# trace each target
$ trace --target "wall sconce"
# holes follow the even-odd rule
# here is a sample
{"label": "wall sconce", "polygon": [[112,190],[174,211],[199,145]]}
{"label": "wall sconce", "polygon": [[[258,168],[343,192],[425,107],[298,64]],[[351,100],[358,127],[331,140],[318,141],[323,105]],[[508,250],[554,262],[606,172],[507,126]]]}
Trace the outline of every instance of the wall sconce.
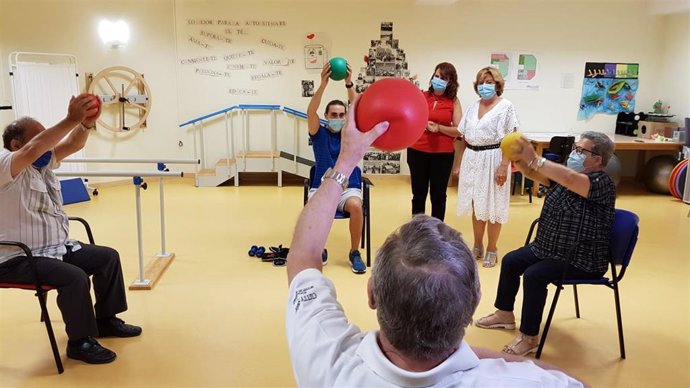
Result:
{"label": "wall sconce", "polygon": [[116,22],[111,22],[107,20],[101,20],[99,23],[99,35],[104,44],[105,44],[113,48],[125,47],[129,40],[130,34],[129,27],[126,22],[120,20]]}

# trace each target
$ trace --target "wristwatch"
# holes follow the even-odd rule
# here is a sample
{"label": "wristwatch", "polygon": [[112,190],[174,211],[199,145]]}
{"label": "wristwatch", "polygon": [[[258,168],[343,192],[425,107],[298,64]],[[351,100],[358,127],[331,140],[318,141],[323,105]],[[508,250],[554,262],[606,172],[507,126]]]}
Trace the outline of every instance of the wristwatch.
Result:
{"label": "wristwatch", "polygon": [[346,82],[345,87],[348,89],[352,88],[354,85],[354,83],[347,83]]}
{"label": "wristwatch", "polygon": [[342,186],[342,187],[344,191],[347,187],[348,183],[348,177],[345,175],[337,171],[332,168],[328,168],[324,174],[321,179],[321,183],[322,182],[326,179],[331,179],[335,180],[338,184]]}

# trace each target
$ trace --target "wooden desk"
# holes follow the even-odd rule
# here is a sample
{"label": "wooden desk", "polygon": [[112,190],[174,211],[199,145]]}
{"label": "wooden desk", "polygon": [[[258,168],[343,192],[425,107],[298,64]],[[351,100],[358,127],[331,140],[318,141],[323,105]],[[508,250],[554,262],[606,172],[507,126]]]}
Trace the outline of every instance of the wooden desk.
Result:
{"label": "wooden desk", "polygon": [[[646,159],[646,150],[659,151],[665,151],[676,152],[681,151],[683,147],[683,143],[677,142],[658,142],[653,140],[615,134],[616,135],[608,135],[614,142],[616,151],[633,150],[639,151],[637,158],[637,176],[640,177],[643,170]],[[532,133],[526,132],[524,134],[534,146],[538,155],[542,155],[544,149],[548,148],[550,140],[553,136],[575,136],[576,138],[580,135],[575,135],[563,133]]]}

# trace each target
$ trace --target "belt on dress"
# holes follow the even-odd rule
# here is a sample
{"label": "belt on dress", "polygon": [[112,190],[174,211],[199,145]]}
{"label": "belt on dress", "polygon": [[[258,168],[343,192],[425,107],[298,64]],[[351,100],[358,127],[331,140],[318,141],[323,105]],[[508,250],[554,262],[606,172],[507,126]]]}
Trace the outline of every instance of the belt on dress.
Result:
{"label": "belt on dress", "polygon": [[474,151],[479,151],[495,149],[500,148],[500,143],[489,145],[478,146],[474,146],[468,143],[467,144],[467,148],[468,148]]}

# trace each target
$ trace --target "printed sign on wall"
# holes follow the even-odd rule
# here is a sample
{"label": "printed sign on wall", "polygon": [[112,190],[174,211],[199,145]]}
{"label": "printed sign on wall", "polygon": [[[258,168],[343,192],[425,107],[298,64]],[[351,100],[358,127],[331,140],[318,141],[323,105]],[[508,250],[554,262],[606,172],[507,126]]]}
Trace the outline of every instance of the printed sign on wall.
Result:
{"label": "printed sign on wall", "polygon": [[635,97],[639,84],[638,76],[639,70],[639,64],[617,63],[602,63],[586,62],[585,68],[582,93],[578,113],[578,120],[585,120],[597,113],[617,114],[621,112],[633,112],[635,107]]}

